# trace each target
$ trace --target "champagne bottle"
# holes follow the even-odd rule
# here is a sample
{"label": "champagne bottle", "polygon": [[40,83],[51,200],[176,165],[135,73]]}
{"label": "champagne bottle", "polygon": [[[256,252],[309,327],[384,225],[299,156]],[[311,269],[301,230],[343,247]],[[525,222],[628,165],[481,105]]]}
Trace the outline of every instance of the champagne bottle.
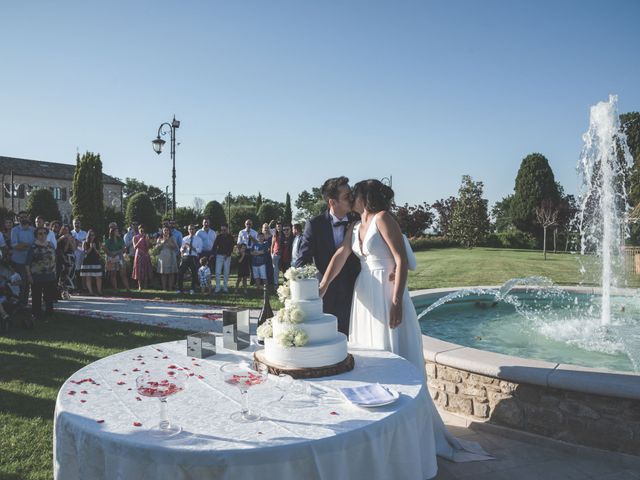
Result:
{"label": "champagne bottle", "polygon": [[[258,318],[257,328],[259,327],[266,322],[266,321],[274,316],[272,308],[270,304],[269,297],[269,288],[266,282],[263,288],[264,293],[263,298],[263,304],[262,309]],[[264,344],[264,339],[258,336],[258,343],[262,345]]]}

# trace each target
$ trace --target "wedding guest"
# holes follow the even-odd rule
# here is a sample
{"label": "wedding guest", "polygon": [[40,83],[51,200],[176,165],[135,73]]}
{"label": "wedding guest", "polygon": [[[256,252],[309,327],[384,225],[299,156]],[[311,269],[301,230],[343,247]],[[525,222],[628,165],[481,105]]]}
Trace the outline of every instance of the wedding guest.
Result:
{"label": "wedding guest", "polygon": [[61,226],[62,226],[61,222],[57,220],[56,220],[52,222],[50,228],[54,235],[56,242],[60,235]]}
{"label": "wedding guest", "polygon": [[169,225],[171,229],[172,236],[173,236],[176,242],[177,247],[176,250],[176,254],[178,257],[180,253],[179,250],[182,245],[183,237],[183,236],[176,224],[175,220],[170,220]]}
{"label": "wedding guest", "polygon": [[44,218],[41,216],[36,216],[35,221],[35,228],[45,228],[45,229],[47,233],[47,241],[49,241],[55,249],[57,245],[57,238],[52,230],[48,228],[45,224]]}
{"label": "wedding guest", "polygon": [[165,225],[162,230],[162,236],[156,241],[156,250],[158,253],[158,260],[157,269],[161,279],[162,289],[166,291],[174,291],[175,276],[178,271],[177,259],[175,254],[177,247],[175,239],[171,234],[171,230],[169,226]]}
{"label": "wedding guest", "polygon": [[251,219],[247,219],[245,222],[245,229],[241,230],[238,234],[237,241],[237,245],[245,244],[248,248],[251,243],[257,239],[257,232],[251,228],[253,224]]}
{"label": "wedding guest", "polygon": [[239,254],[238,257],[238,267],[236,284],[235,288],[237,293],[240,283],[242,282],[243,287],[243,291],[246,295],[247,291],[247,282],[250,277],[251,264],[250,259],[250,255],[247,251],[247,245],[245,244],[237,245]]}
{"label": "wedding guest", "polygon": [[291,265],[295,265],[297,260],[300,256],[300,245],[302,237],[302,228],[301,224],[297,223],[292,226],[292,232],[293,236],[291,252]]}
{"label": "wedding guest", "polygon": [[76,265],[76,272],[79,272],[84,258],[84,253],[83,244],[87,237],[87,232],[81,229],[81,221],[77,218],[73,220],[73,229],[71,233],[76,242],[76,249],[75,253]]}
{"label": "wedding guest", "polygon": [[11,244],[11,232],[14,226],[14,221],[10,218],[5,218],[5,219],[2,225],[2,231],[1,231],[4,243],[4,247],[2,251],[5,258],[10,258]]}
{"label": "wedding guest", "polygon": [[96,290],[98,295],[102,295],[102,278],[103,274],[100,253],[100,245],[94,230],[90,229],[83,244],[83,250],[84,254],[80,272],[80,277],[84,280],[84,284],[90,295],[94,294],[92,286],[92,279],[95,279]]}
{"label": "wedding guest", "polygon": [[151,279],[153,274],[149,250],[151,246],[151,242],[148,236],[145,232],[145,227],[141,224],[138,228],[138,234],[133,237],[133,244],[135,251],[133,270],[132,274],[132,278],[137,281],[139,291],[147,288],[149,280]]}
{"label": "wedding guest", "polygon": [[69,256],[73,256],[70,268],[72,268],[75,261],[74,251],[75,253],[75,240],[71,234],[69,225],[64,224],[60,229],[57,240],[56,255],[56,279],[59,285],[62,283],[61,279],[65,272],[65,268],[67,265],[67,260]]}
{"label": "wedding guest", "polygon": [[283,232],[279,240],[281,246],[280,271],[284,273],[289,269],[291,265],[293,237],[292,233],[292,229],[291,225],[283,225]]}
{"label": "wedding guest", "polygon": [[138,223],[134,221],[130,225],[128,229],[123,238],[127,254],[132,258],[134,257],[135,253],[135,249],[133,245],[133,238],[139,233],[138,228],[139,227]]}
{"label": "wedding guest", "polygon": [[220,227],[220,233],[215,240],[213,250],[215,257],[215,266],[216,284],[215,293],[219,293],[221,290],[220,277],[224,269],[222,289],[223,293],[228,293],[228,281],[231,263],[231,256],[233,252],[234,244],[234,240],[229,232],[228,225],[223,223]]}
{"label": "wedding guest", "polygon": [[19,302],[21,306],[27,306],[29,295],[29,283],[27,282],[26,265],[27,254],[31,246],[35,242],[34,228],[30,226],[30,221],[28,213],[22,210],[19,214],[19,224],[13,227],[11,231],[11,257],[12,267],[20,276],[22,280]]}
{"label": "wedding guest", "polygon": [[181,293],[183,289],[183,285],[184,275],[187,270],[190,270],[191,276],[191,288],[189,292],[191,294],[195,294],[194,289],[196,288],[198,279],[197,274],[197,260],[202,249],[202,242],[199,237],[196,236],[196,229],[195,225],[190,225],[188,228],[189,235],[188,235],[182,239],[182,244],[180,248],[181,258],[181,263],[178,272],[178,291],[175,293]]}
{"label": "wedding guest", "polygon": [[269,251],[269,247],[262,232],[260,232],[256,241],[251,248],[251,261],[253,276],[258,288],[267,282],[267,271],[266,267],[267,261],[267,256]]}
{"label": "wedding guest", "polygon": [[200,239],[202,243],[202,250],[199,257],[206,257],[208,261],[209,261],[213,254],[213,249],[216,238],[216,232],[210,228],[210,224],[209,219],[205,218],[202,222],[202,228],[197,231],[196,234]]}
{"label": "wedding guest", "polygon": [[211,291],[211,282],[212,276],[211,271],[208,265],[207,257],[202,256],[199,261],[201,266],[198,270],[198,275],[201,293],[209,294]]}
{"label": "wedding guest", "polygon": [[265,263],[266,279],[265,283],[269,285],[273,285],[274,281],[273,264],[271,260],[271,248],[273,237],[273,231],[276,231],[270,227],[269,223],[263,223],[261,232],[263,236],[263,244],[264,242],[266,247],[265,258]]}
{"label": "wedding guest", "polygon": [[44,296],[45,308],[45,314],[48,316],[53,313],[53,303],[55,299],[56,289],[55,277],[56,273],[56,258],[55,249],[51,243],[47,240],[48,231],[43,227],[36,227],[35,232],[35,240],[27,252],[25,264],[26,277],[28,282],[31,286],[32,294],[32,315],[30,321],[25,322],[28,328],[33,326],[34,322],[42,317],[42,300]]}
{"label": "wedding guest", "polygon": [[279,279],[280,263],[282,255],[281,239],[283,234],[283,226],[281,221],[276,221],[275,231],[271,234],[270,250],[270,254],[272,266],[273,276],[273,284],[277,286],[279,283]]}
{"label": "wedding guest", "polygon": [[127,270],[125,260],[124,262],[125,243],[119,233],[117,226],[111,226],[109,230],[108,236],[104,243],[104,249],[106,257],[106,268],[107,272],[110,272],[110,279],[112,288],[117,290],[118,284],[117,277],[119,276],[126,290],[129,291],[129,287],[127,275]]}

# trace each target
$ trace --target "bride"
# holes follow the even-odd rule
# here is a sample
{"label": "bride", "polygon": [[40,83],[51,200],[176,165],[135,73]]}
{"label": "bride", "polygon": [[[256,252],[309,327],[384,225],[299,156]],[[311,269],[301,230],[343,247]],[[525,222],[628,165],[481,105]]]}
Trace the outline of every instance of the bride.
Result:
{"label": "bride", "polygon": [[[324,295],[329,285],[343,267],[349,255],[353,252],[361,260],[361,271],[356,281],[351,309],[349,343],[362,347],[389,351],[405,358],[415,366],[421,374],[426,388],[425,362],[422,347],[421,333],[416,312],[407,289],[408,257],[404,239],[398,223],[389,211],[394,194],[392,189],[377,180],[365,180],[354,185],[352,192],[353,210],[360,214],[361,220],[348,229],[343,242],[334,255],[320,283],[320,295]],[[454,461],[465,461],[482,460],[491,458],[478,444],[457,439],[450,434],[427,392],[427,397],[433,419],[437,454]]]}

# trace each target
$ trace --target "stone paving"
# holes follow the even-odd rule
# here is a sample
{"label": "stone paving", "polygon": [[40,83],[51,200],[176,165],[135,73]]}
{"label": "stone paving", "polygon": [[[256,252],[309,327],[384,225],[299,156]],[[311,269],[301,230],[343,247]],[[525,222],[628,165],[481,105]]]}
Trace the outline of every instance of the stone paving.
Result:
{"label": "stone paving", "polygon": [[[444,411],[442,416],[454,436],[479,442],[496,460],[462,463],[454,463],[438,458],[439,472],[435,479],[440,480],[584,480],[640,480],[640,457],[621,456],[583,448],[575,448],[531,435],[516,439],[519,433],[511,431],[502,435],[499,430],[491,431],[476,425],[467,426]],[[189,331],[221,331],[222,306],[211,306],[110,297],[91,297],[73,296],[71,301],[61,301],[55,305],[58,311],[114,320],[181,329]],[[259,314],[259,310],[251,310],[251,316],[254,321]]]}

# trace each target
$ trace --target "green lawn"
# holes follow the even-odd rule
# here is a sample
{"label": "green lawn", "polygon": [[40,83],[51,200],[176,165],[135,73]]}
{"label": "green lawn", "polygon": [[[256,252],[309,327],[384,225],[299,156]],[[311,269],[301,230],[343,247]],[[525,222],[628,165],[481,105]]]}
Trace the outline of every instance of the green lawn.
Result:
{"label": "green lawn", "polygon": [[[121,351],[145,345],[184,338],[183,332],[162,328],[149,327],[61,314],[57,314],[55,319],[28,331],[19,329],[7,336],[0,336],[0,479],[50,479],[52,475],[52,429],[56,395],[63,382],[78,369],[100,358]],[[541,252],[477,248],[431,250],[417,253],[418,269],[410,274],[409,285],[411,289],[500,284],[511,278],[538,275],[547,276],[559,284],[594,283],[594,275],[580,276],[580,269],[593,270],[592,259],[568,254],[548,254],[546,262]],[[262,303],[262,293],[252,288],[249,295],[233,293],[209,297],[199,294],[191,296],[150,290],[126,294],[136,298],[150,298],[197,303],[211,303],[259,308]],[[630,286],[638,286],[638,279],[628,278]],[[272,296],[271,301],[274,310],[281,304]]]}
{"label": "green lawn", "polygon": [[[416,252],[418,268],[409,274],[409,286],[410,290],[444,287],[483,285],[499,285],[512,278],[532,276],[546,276],[557,284],[566,285],[578,284],[597,285],[598,275],[594,257],[563,253],[547,253],[546,261],[541,251],[480,248],[468,249],[453,248]],[[640,283],[637,275],[627,275],[626,286],[639,287]],[[584,275],[580,273],[582,267],[585,271]]]}

